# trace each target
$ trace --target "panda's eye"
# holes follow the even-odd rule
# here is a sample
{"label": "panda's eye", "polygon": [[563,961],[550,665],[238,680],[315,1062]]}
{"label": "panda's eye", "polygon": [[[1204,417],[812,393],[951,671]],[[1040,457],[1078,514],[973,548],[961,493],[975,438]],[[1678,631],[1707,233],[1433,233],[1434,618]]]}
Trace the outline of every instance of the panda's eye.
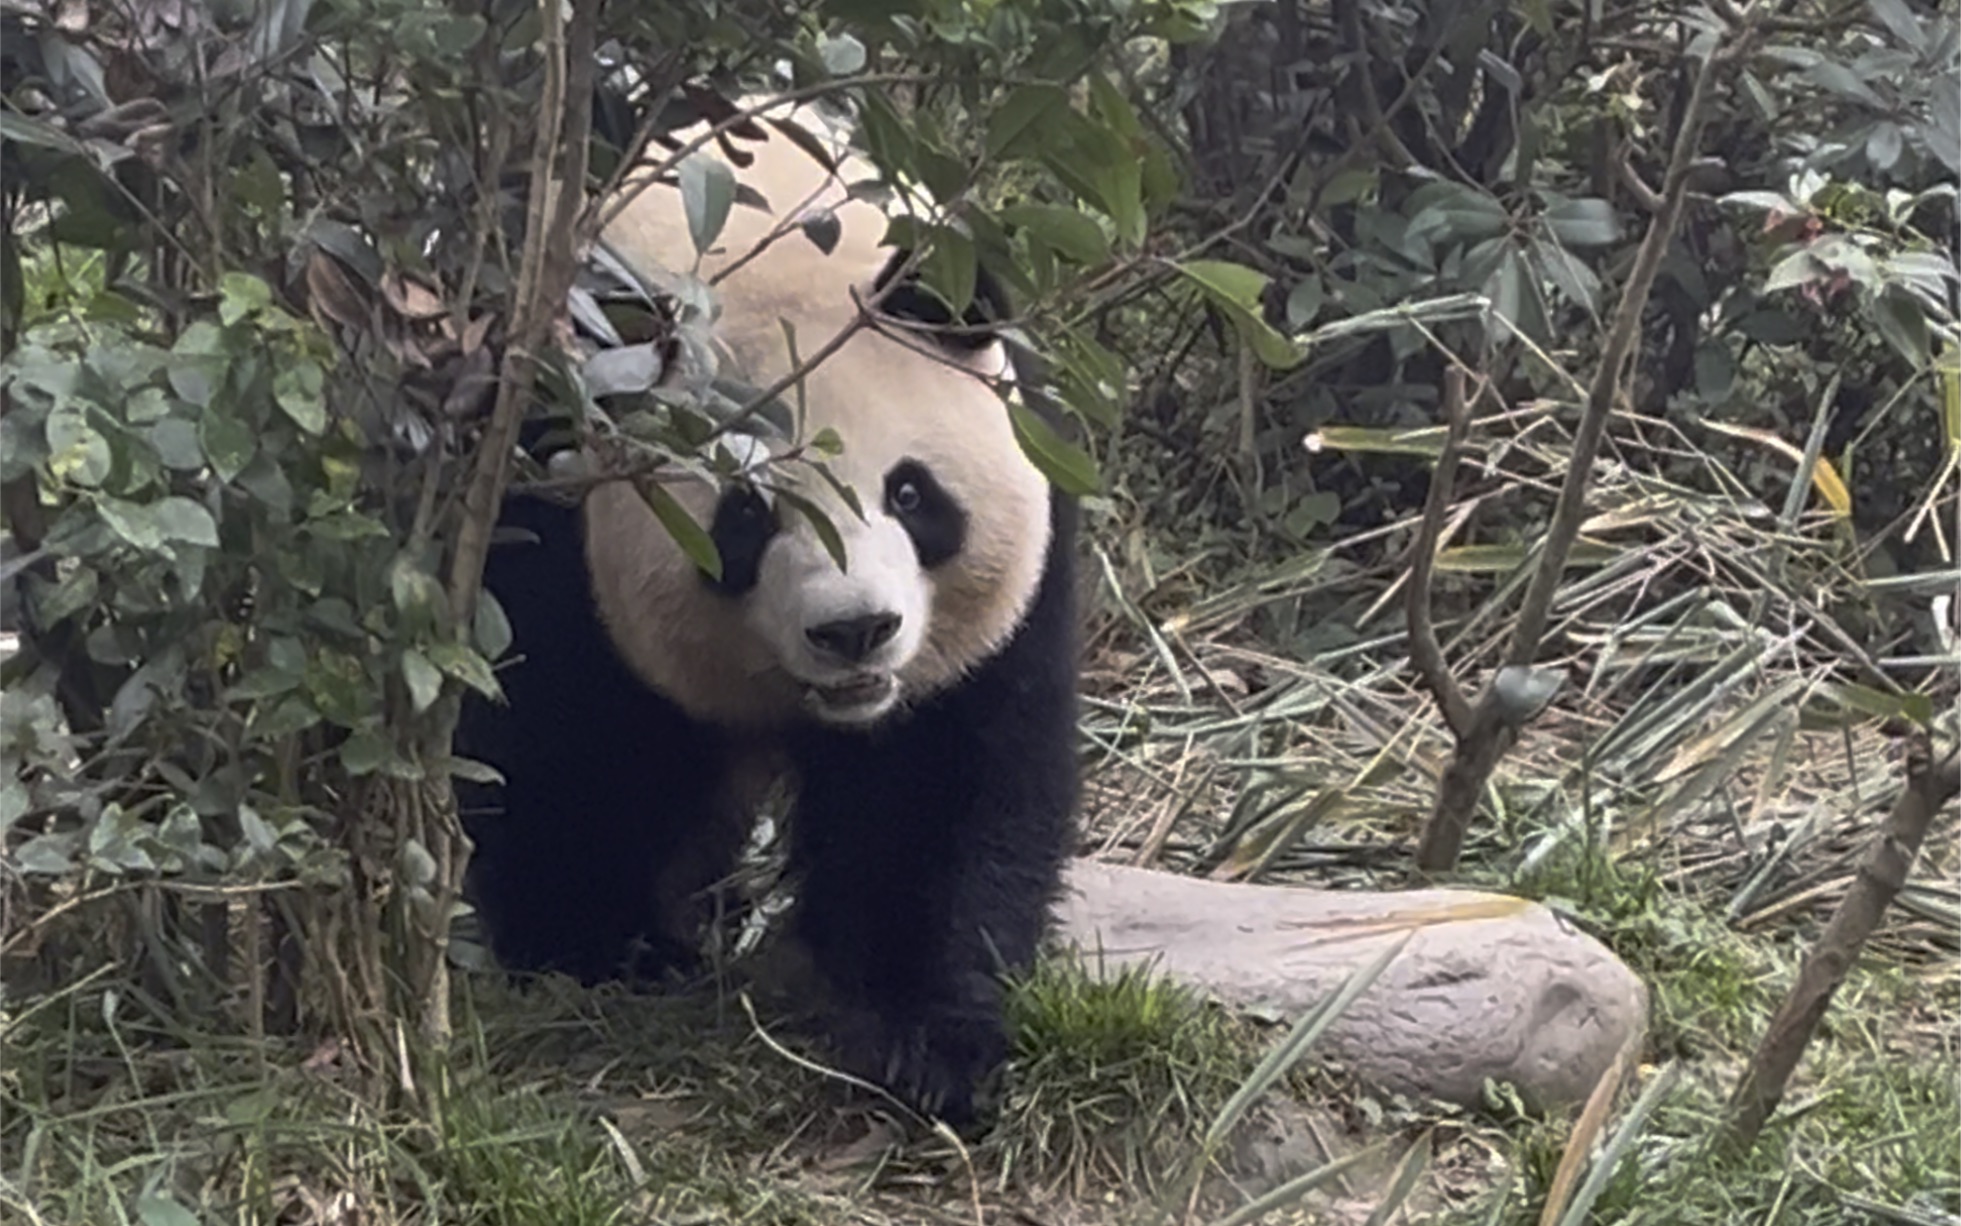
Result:
{"label": "panda's eye", "polygon": [[965,540],[966,514],[927,466],[918,460],[905,458],[888,470],[884,484],[884,505],[912,540],[921,565],[928,569],[943,565],[959,555]]}

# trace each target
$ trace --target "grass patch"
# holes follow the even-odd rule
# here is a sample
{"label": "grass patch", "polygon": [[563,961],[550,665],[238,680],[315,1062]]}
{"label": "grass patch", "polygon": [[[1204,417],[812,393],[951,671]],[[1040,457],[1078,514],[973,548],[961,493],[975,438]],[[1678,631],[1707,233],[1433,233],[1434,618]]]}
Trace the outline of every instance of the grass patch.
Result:
{"label": "grass patch", "polygon": [[1046,961],[1010,998],[1017,1045],[995,1148],[1003,1176],[1022,1174],[1043,1185],[1058,1185],[1077,1199],[1110,1185],[1156,1194],[1179,1156],[1187,1153],[1256,1064],[1259,1054],[1248,1026],[1182,988],[1133,966],[1102,980],[1071,959]]}
{"label": "grass patch", "polygon": [[[1649,1071],[1679,1060],[1687,1073],[1661,1103],[1643,1136],[1615,1171],[1587,1221],[1618,1226],[1715,1226],[1746,1222],[1796,1226],[1869,1220],[1952,1226],[1961,1213],[1961,1037],[1954,1033],[1953,977],[1924,977],[1872,955],[1852,972],[1809,1050],[1779,1114],[1750,1154],[1729,1158],[1708,1150],[1741,1070],[1795,975],[1811,932],[1744,934],[1725,924],[1715,906],[1638,862],[1576,851],[1556,855],[1514,887],[1569,911],[1627,961],[1650,986]],[[1481,1199],[1457,1220],[1521,1226],[1535,1222],[1568,1139],[1565,1123],[1504,1118],[1486,1140],[1510,1156],[1511,1187]]]}
{"label": "grass patch", "polygon": [[485,1226],[600,1226],[641,1221],[799,1225],[918,1222],[1031,1199],[1137,1203],[1173,1168],[1259,1056],[1252,1028],[1180,989],[1130,971],[1102,983],[1067,961],[1044,963],[1009,999],[1018,1038],[995,1128],[965,1148],[890,1115],[886,1106],[779,1055],[751,1028],[740,1001],[711,994],[647,995],[547,981],[519,990],[482,977],[458,986],[456,1043],[431,1119],[376,1109],[375,1078],[390,1071],[355,1068],[335,1045],[249,1044],[232,1035],[186,1033],[103,978],[31,1004],[8,1020],[0,1144],[0,1204],[27,1223],[481,1223]]}

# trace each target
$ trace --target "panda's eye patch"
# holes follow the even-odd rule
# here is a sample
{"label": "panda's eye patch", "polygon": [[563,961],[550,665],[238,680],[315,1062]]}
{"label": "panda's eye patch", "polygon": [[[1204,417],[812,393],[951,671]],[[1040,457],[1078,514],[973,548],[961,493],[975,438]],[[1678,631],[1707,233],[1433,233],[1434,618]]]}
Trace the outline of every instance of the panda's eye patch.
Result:
{"label": "panda's eye patch", "polygon": [[884,485],[884,501],[886,512],[899,522],[911,539],[921,566],[928,569],[944,564],[958,555],[963,547],[967,520],[965,512],[922,462],[905,458],[888,471]]}
{"label": "panda's eye patch", "polygon": [[880,294],[878,313],[899,325],[921,325],[921,330],[932,342],[955,350],[976,351],[996,342],[998,325],[1012,315],[1005,292],[997,280],[983,268],[977,270],[973,299],[957,320],[946,302],[929,287],[915,269],[896,284],[892,282],[910,261],[910,253],[896,250],[873,282],[873,290]]}
{"label": "panda's eye patch", "polygon": [[771,504],[754,487],[735,485],[727,489],[718,502],[710,531],[723,565],[719,581],[703,573],[703,579],[716,591],[729,596],[740,596],[753,588],[758,580],[762,555],[778,529],[777,517]]}

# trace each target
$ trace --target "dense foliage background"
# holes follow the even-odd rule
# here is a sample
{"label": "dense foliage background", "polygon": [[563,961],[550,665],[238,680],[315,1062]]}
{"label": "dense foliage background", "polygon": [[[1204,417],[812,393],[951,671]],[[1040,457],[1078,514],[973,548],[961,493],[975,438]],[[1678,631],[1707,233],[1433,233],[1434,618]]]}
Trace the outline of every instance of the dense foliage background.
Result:
{"label": "dense foliage background", "polygon": [[[511,635],[476,576],[497,495],[514,422],[527,411],[618,433],[654,461],[705,464],[759,389],[703,386],[684,402],[649,400],[650,372],[705,324],[652,304],[584,257],[599,201],[667,130],[758,87],[855,104],[868,157],[919,194],[928,279],[959,300],[982,264],[1008,281],[1077,437],[1018,418],[1029,452],[1064,486],[1090,494],[1089,849],[1224,877],[1399,885],[1451,749],[1398,612],[1444,429],[1444,372],[1468,374],[1472,399],[1440,506],[1433,592],[1442,659],[1467,684],[1501,664],[1643,236],[1667,210],[1671,160],[1702,66],[1720,52],[1626,373],[1608,370],[1612,415],[1535,663],[1560,689],[1487,789],[1457,876],[1557,900],[1657,985],[1650,1059],[1693,1071],[1652,1118],[1653,1144],[1610,1152],[1598,1220],[1826,1220],[1865,1204],[1914,1222],[1961,1213],[1953,972],[1961,923],[1950,812],[1849,990],[1799,1116],[1734,1167],[1697,1148],[1811,928],[1851,882],[1851,854],[1904,785],[1894,746],[1906,730],[1952,753],[1961,461],[1956,178],[1961,175],[1961,28],[1951,8],[1903,0],[1759,3],[1092,0],[921,0],[549,5],[398,0],[14,0],[0,16],[0,489],[9,629],[26,631],[2,664],[0,945],[10,1059],[0,1077],[0,1199],[39,1221],[616,1220],[619,1213],[798,1222],[921,1212],[890,1179],[820,1188],[726,1156],[773,1150],[787,1118],[725,1117],[663,1150],[606,1105],[604,1131],[557,1100],[506,1097],[537,1070],[506,1047],[541,1027],[620,1025],[611,1000],[479,1004],[469,940],[449,941],[464,862],[448,780],[483,775],[448,742],[462,696],[492,693]],[[1068,1186],[1076,1203],[1143,1186],[1074,1117],[1112,1061],[1057,1057],[1109,1025],[1118,1051],[1199,1052],[1129,995],[1087,1006],[1055,985],[1033,997],[1016,1114],[979,1158],[997,1195]],[[1545,1200],[1564,1125],[1427,1115],[1340,1087],[1353,1123],[1433,1130],[1430,1209],[1524,1216]],[[773,1057],[686,1055],[675,1040],[640,1058],[670,1080]],[[709,175],[686,190],[708,227],[736,188]],[[1163,1093],[1203,1105],[1182,1053]],[[946,1154],[911,1152],[889,1172],[948,1172]]]}

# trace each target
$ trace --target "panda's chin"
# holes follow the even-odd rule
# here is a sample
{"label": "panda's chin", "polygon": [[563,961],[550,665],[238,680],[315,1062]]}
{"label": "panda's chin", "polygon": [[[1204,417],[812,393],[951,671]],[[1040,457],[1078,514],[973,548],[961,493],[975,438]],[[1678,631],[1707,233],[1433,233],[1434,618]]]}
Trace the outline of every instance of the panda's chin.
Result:
{"label": "panda's chin", "polygon": [[843,725],[860,725],[872,723],[889,713],[896,704],[898,689],[897,679],[892,674],[872,674],[833,684],[805,683],[802,702],[807,712],[824,723]]}

